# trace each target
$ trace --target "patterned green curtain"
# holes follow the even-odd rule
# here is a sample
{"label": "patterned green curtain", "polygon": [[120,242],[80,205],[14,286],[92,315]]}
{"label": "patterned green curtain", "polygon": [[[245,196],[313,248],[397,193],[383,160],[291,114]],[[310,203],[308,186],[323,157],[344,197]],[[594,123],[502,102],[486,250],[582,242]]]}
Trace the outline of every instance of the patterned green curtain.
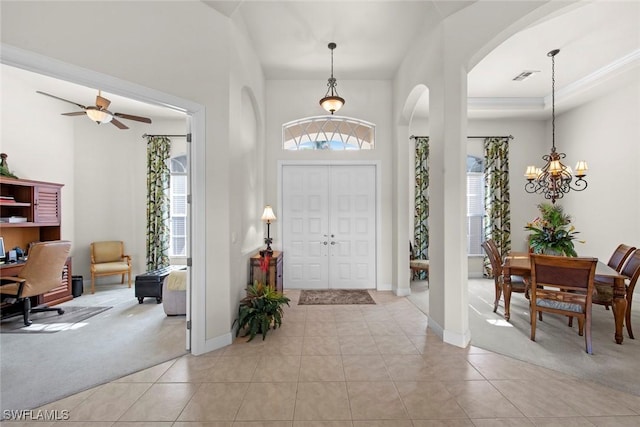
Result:
{"label": "patterned green curtain", "polygon": [[[494,240],[502,256],[511,250],[509,177],[508,152],[508,137],[494,137],[484,139],[485,189],[485,215],[484,226],[485,238]],[[493,274],[488,257],[485,256],[484,263],[485,276],[491,278]]]}
{"label": "patterned green curtain", "polygon": [[[428,259],[429,235],[428,223],[429,211],[428,189],[429,185],[429,137],[415,137],[415,201],[414,224],[414,253],[416,259]],[[428,274],[424,271],[419,271],[419,280],[425,280]]]}
{"label": "patterned green curtain", "polygon": [[147,271],[169,266],[169,246],[170,232],[169,228],[170,208],[170,199],[169,195],[170,175],[169,163],[170,153],[170,139],[163,136],[148,137],[147,144],[147,235],[146,245]]}

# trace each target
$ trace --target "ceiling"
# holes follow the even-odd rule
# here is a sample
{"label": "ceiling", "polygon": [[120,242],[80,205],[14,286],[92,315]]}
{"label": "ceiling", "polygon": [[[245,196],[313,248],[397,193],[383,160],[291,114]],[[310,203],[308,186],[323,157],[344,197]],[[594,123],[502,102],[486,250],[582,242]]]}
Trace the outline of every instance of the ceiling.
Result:
{"label": "ceiling", "polygon": [[[546,52],[557,48],[562,51],[556,56],[556,111],[562,112],[620,84],[637,74],[640,67],[640,2],[636,0],[624,1],[579,2],[562,12],[541,21],[510,38],[491,52],[470,71],[468,79],[469,117],[495,117],[516,116],[538,118],[549,117],[551,83],[551,61]],[[392,79],[401,61],[418,32],[471,5],[475,1],[274,1],[227,0],[223,1],[203,1],[209,6],[243,24],[248,32],[267,79],[318,79],[319,97],[323,94],[330,71],[330,51],[326,46],[331,41],[338,43],[334,53],[334,74],[338,81],[338,87],[347,85],[350,79]],[[94,105],[96,90],[13,68],[24,79],[33,79],[34,86],[41,90],[83,105]],[[112,100],[111,111],[158,118],[184,118],[184,114],[164,107],[154,106],[103,92],[102,96]],[[530,78],[516,83],[512,78],[524,71],[536,71]],[[61,105],[61,112],[73,111],[77,107],[52,99]]]}

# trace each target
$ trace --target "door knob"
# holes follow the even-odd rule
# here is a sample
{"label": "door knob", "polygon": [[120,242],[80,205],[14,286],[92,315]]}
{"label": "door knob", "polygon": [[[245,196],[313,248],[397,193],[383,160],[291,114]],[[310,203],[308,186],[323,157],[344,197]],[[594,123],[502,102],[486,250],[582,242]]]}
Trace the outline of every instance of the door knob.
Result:
{"label": "door knob", "polygon": [[325,244],[323,245],[327,245],[328,243],[329,242],[325,241],[321,243]]}

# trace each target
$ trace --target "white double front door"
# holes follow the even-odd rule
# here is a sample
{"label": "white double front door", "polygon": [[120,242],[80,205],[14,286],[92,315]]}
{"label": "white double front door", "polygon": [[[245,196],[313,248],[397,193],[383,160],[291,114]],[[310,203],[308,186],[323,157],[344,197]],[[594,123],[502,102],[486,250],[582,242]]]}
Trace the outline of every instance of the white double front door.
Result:
{"label": "white double front door", "polygon": [[376,165],[324,165],[302,166],[284,165],[282,172],[282,213],[284,268],[284,283],[287,288],[298,289],[370,289],[376,287]]}

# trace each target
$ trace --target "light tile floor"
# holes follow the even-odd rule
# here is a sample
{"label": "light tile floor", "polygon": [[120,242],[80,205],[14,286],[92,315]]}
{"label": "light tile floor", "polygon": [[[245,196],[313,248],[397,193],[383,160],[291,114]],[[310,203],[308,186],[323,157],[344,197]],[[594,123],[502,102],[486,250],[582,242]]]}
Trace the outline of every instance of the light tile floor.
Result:
{"label": "light tile floor", "polygon": [[335,427],[534,426],[640,426],[640,397],[617,391],[473,347],[463,349],[445,344],[429,329],[426,316],[409,301],[387,292],[371,292],[377,305],[337,306],[297,306],[299,291],[286,291],[292,302],[286,311],[282,327],[269,333],[266,340],[239,338],[232,345],[201,356],[187,355],[39,408],[59,415],[68,410],[69,420],[65,422],[2,423],[14,426],[45,425],[141,427],[152,426],[199,427]]}

